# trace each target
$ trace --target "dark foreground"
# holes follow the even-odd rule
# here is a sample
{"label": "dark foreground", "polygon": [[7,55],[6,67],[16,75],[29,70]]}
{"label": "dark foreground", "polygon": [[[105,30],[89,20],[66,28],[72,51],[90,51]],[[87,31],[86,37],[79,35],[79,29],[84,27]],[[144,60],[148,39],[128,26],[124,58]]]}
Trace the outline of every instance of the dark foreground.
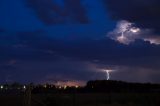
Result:
{"label": "dark foreground", "polygon": [[18,84],[7,85],[7,84],[0,87],[0,106],[160,106],[160,84],[140,83],[130,83],[119,81],[112,81],[101,80],[97,81],[89,81],[86,86],[82,87],[60,87],[62,86],[56,87],[57,86],[47,84],[43,85],[35,85],[31,84],[23,86]]}
{"label": "dark foreground", "polygon": [[[33,94],[31,100],[31,106],[160,106],[160,94],[158,93],[104,93],[106,94],[98,93],[89,93],[77,94],[73,93],[75,94]],[[24,103],[24,95],[1,95],[0,98],[0,106],[26,106]]]}

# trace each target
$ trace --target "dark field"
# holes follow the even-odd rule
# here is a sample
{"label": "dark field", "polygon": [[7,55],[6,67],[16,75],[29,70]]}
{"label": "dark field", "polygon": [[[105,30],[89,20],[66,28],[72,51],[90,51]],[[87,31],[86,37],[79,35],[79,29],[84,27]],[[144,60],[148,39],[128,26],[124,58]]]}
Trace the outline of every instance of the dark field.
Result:
{"label": "dark field", "polygon": [[[72,94],[32,94],[31,105],[32,106],[160,106],[160,93],[79,93],[75,94],[76,93]],[[17,95],[1,95],[0,98],[0,106],[27,106],[25,105],[24,104],[24,95],[19,95],[15,94]]]}

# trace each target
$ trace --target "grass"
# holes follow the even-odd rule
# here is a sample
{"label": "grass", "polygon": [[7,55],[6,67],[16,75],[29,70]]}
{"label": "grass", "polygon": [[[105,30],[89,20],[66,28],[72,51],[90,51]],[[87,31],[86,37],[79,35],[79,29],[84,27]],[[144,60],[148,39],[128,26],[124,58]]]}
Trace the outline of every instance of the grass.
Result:
{"label": "grass", "polygon": [[23,104],[23,96],[21,95],[0,95],[0,106],[22,106]]}
{"label": "grass", "polygon": [[[160,106],[160,94],[158,93],[108,93],[104,94],[100,93],[85,93],[83,94],[36,94],[32,95],[32,106],[71,106]],[[0,106],[23,106],[23,95],[0,95]]]}
{"label": "grass", "polygon": [[160,104],[159,97],[160,99],[160,94],[154,93],[120,93],[104,94],[100,94],[96,93],[98,94],[71,94],[51,95],[47,95],[47,99],[46,97],[43,101],[49,104],[47,105],[49,106],[159,106]]}

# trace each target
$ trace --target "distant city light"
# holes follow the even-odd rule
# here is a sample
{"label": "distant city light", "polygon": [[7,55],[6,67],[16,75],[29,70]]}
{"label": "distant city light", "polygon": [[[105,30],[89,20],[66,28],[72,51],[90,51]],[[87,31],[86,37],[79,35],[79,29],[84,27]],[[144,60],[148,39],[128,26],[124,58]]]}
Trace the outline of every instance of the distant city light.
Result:
{"label": "distant city light", "polygon": [[4,88],[2,84],[0,87],[2,90]]}
{"label": "distant city light", "polygon": [[80,87],[76,85],[75,87],[77,88]]}
{"label": "distant city light", "polygon": [[23,88],[26,89],[26,86],[24,84]]}
{"label": "distant city light", "polygon": [[55,87],[56,86],[59,88],[60,85],[62,88],[70,87],[83,86],[85,85],[85,83],[81,81],[73,81],[67,80],[69,81],[57,81],[59,82],[55,83]]}
{"label": "distant city light", "polygon": [[45,88],[47,88],[47,85],[42,86]]}
{"label": "distant city light", "polygon": [[68,87],[65,85],[64,88],[65,89]]}

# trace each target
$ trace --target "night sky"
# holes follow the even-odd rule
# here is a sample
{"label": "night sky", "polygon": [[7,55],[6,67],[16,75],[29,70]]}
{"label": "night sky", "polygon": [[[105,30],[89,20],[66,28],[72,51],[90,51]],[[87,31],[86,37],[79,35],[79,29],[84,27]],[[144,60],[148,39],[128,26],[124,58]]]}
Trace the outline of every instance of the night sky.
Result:
{"label": "night sky", "polygon": [[0,0],[0,83],[9,83],[13,82],[28,83],[28,82],[41,83],[47,82],[51,83],[57,81],[77,81],[84,82],[90,80],[105,79],[106,77],[105,69],[110,70],[110,80],[119,80],[137,82],[147,82],[160,83],[160,0]]}

